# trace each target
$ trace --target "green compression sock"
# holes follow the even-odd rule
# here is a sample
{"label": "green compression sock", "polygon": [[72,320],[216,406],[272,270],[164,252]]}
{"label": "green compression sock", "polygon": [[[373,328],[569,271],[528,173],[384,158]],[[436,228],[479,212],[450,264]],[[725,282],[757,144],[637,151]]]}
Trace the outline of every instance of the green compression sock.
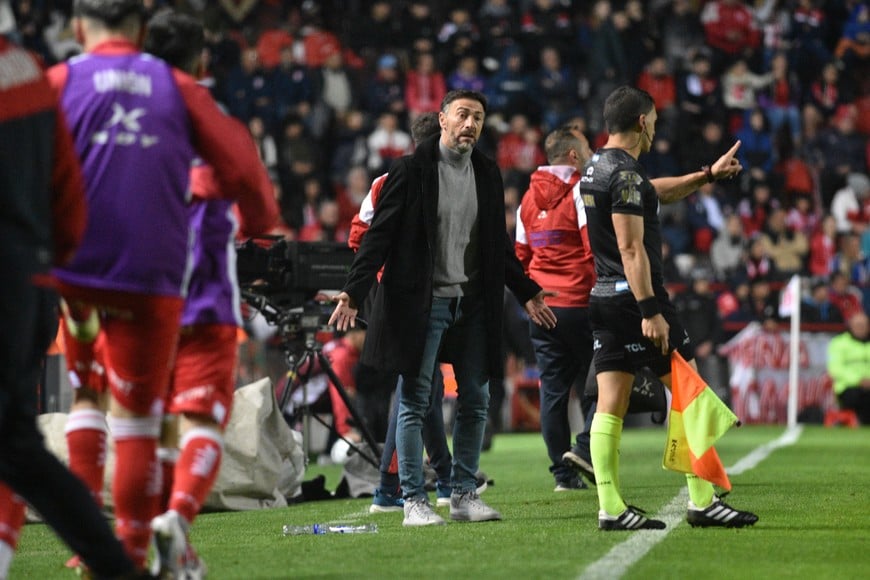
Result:
{"label": "green compression sock", "polygon": [[619,485],[619,448],[623,423],[622,419],[614,415],[603,413],[595,413],[591,426],[590,437],[590,451],[596,479],[596,488],[598,493],[600,509],[612,516],[619,515],[626,509],[626,505],[621,496]]}
{"label": "green compression sock", "polygon": [[686,474],[686,478],[688,489],[690,499],[695,506],[701,508],[705,508],[712,504],[714,493],[714,488],[711,483],[693,474]]}

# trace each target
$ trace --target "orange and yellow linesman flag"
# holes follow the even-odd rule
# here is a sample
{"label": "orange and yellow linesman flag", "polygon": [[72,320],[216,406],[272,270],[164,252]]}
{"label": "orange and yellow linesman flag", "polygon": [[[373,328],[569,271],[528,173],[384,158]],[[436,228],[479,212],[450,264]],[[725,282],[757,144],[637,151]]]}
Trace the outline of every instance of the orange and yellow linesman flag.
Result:
{"label": "orange and yellow linesman flag", "polygon": [[738,422],[738,418],[722,401],[678,352],[674,351],[672,355],[672,402],[669,415],[668,436],[663,461],[663,468],[685,473],[692,473],[727,490],[732,488],[724,468],[713,446],[720,437]]}

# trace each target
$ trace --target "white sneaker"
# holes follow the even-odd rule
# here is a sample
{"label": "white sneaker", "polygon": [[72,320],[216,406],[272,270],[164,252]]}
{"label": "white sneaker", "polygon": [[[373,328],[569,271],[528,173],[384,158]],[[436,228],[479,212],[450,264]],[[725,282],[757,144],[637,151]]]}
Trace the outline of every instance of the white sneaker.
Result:
{"label": "white sneaker", "polygon": [[182,517],[175,510],[170,510],[156,517],[151,522],[151,527],[154,544],[156,548],[156,559],[151,570],[158,570],[157,574],[162,578],[182,578],[185,556],[188,549],[187,534],[186,530],[187,526]]}
{"label": "white sneaker", "polygon": [[452,520],[476,522],[496,520],[502,520],[501,514],[481,500],[477,492],[473,490],[461,494],[453,493],[450,500],[450,516]]}
{"label": "white sneaker", "polygon": [[404,503],[404,515],[403,526],[414,526],[445,525],[446,522],[433,510],[428,498],[424,497],[416,498],[406,499]]}

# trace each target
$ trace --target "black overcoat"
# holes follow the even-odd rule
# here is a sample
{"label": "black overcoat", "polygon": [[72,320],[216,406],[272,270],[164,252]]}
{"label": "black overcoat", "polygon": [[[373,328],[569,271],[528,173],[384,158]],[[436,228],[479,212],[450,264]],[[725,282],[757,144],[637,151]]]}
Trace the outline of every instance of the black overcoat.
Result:
{"label": "black overcoat", "polygon": [[[438,136],[420,143],[414,154],[394,161],[377,202],[373,220],[350,269],[345,290],[357,305],[362,305],[382,264],[385,269],[368,319],[369,325],[362,357],[363,362],[377,368],[416,374],[422,358],[425,330],[431,308],[434,257],[437,229],[438,187]],[[527,277],[514,253],[513,244],[506,232],[502,178],[497,165],[482,153],[474,149],[471,155],[478,199],[479,240],[482,289],[486,305],[489,376],[499,377],[503,375],[502,332],[503,288],[506,284],[522,305],[542,289]]]}

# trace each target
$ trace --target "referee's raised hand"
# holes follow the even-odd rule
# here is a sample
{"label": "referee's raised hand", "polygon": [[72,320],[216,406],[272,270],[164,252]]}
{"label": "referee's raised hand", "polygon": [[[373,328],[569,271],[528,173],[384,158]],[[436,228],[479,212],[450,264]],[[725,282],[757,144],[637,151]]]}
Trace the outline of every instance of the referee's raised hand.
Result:
{"label": "referee's raised hand", "polygon": [[741,172],[743,168],[740,162],[735,156],[741,145],[741,141],[739,139],[735,144],[712,165],[710,168],[715,180],[730,179]]}

